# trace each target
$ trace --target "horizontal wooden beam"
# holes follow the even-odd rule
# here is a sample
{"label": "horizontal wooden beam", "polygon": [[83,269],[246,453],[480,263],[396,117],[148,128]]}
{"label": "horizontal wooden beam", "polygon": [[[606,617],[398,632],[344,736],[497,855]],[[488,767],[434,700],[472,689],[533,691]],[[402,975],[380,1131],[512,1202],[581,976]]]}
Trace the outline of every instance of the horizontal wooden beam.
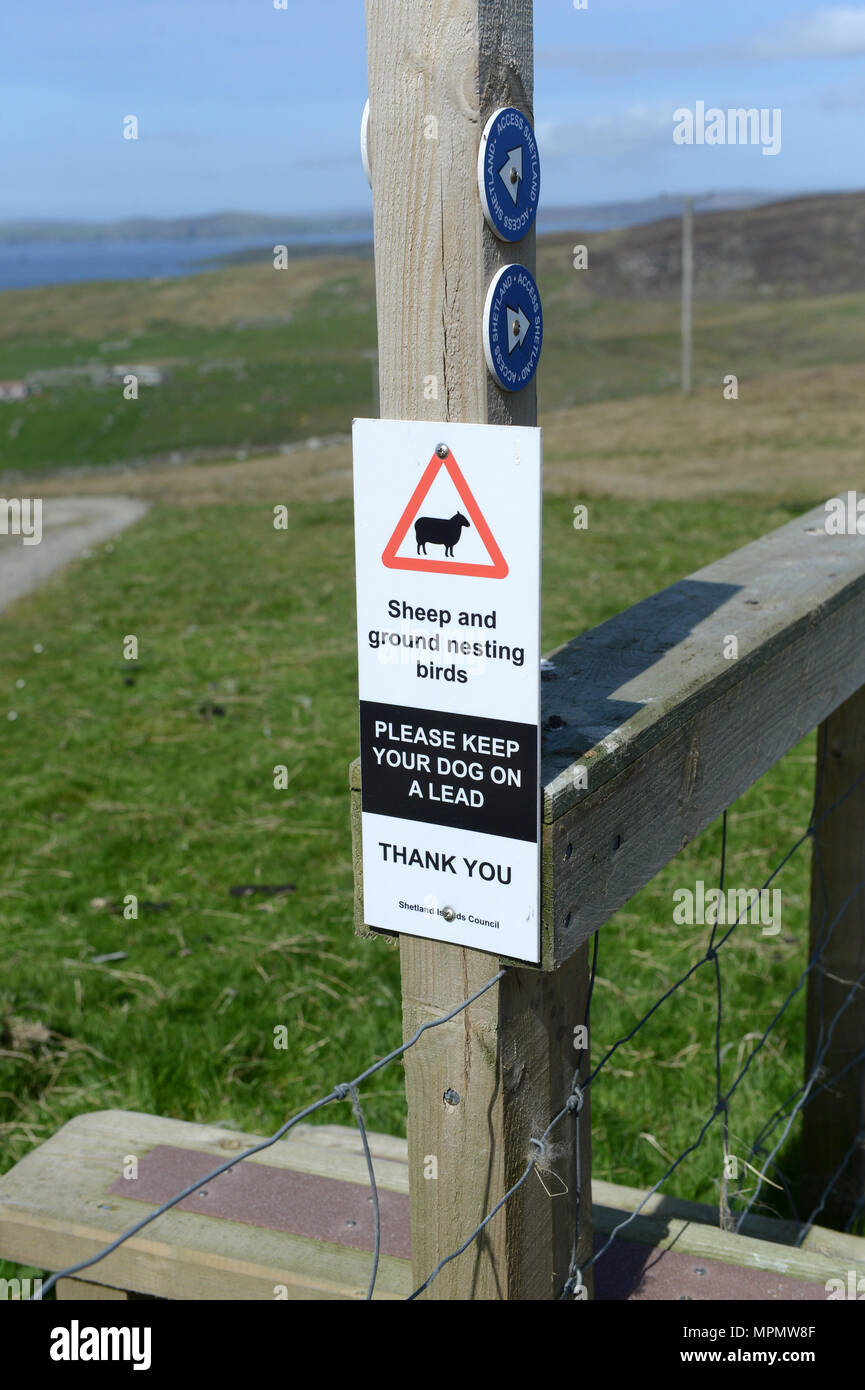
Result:
{"label": "horizontal wooden beam", "polygon": [[[160,1145],[211,1156],[214,1166],[262,1140],[253,1135],[141,1113],[114,1110],[79,1114],[0,1178],[0,1257],[39,1269],[57,1270],[91,1257],[147,1213],[141,1201],[135,1199],[136,1179],[128,1179],[129,1198],[112,1191],[133,1156],[143,1165]],[[333,1240],[333,1220],[323,1211],[320,1238],[174,1207],[108,1256],[82,1272],[83,1281],[145,1295],[173,1299],[342,1301],[364,1300],[371,1267],[370,1251]],[[333,1189],[346,1186],[346,1204],[355,1188],[368,1186],[367,1168],[358,1129],[332,1125],[297,1125],[286,1138],[244,1164],[314,1178],[325,1187],[330,1202]],[[372,1133],[368,1138],[381,1194],[400,1194],[408,1226],[408,1166],[405,1140]],[[383,1253],[374,1297],[389,1300],[406,1298],[412,1289],[410,1259]]]}
{"label": "horizontal wooden beam", "polygon": [[559,964],[792,747],[865,682],[865,535],[827,535],[823,505],[662,591],[552,653],[544,687],[543,779],[545,859],[542,914],[547,966]]}
{"label": "horizontal wooden beam", "polygon": [[758,1269],[789,1278],[823,1284],[830,1279],[847,1279],[849,1270],[853,1270],[857,1279],[865,1275],[865,1238],[813,1226],[798,1245],[799,1226],[794,1222],[749,1213],[740,1235],[720,1228],[718,1208],[657,1193],[648,1196],[644,1190],[592,1179],[593,1214],[596,1237],[608,1236],[640,1207],[640,1212],[621,1233],[620,1239],[749,1269]]}
{"label": "horizontal wooden beam", "polygon": [[[72,1120],[0,1178],[0,1256],[36,1268],[58,1269],[93,1254],[143,1214],[140,1202],[112,1197],[110,1190],[131,1153],[142,1159],[159,1145],[179,1145],[219,1159],[260,1141],[257,1136],[140,1113],[108,1111],[84,1113]],[[366,1251],[288,1236],[283,1232],[175,1209],[105,1260],[58,1284],[58,1299],[124,1299],[130,1295],[182,1299],[274,1299],[274,1286],[285,1286],[288,1299],[355,1300],[364,1298],[371,1257]],[[813,1226],[799,1247],[796,1223],[750,1214],[739,1236],[718,1229],[718,1208],[592,1179],[595,1230],[603,1238],[642,1205],[641,1212],[622,1233],[622,1240],[811,1281],[865,1274],[865,1239]],[[351,1185],[366,1182],[366,1166],[357,1129],[338,1125],[299,1125],[286,1140],[247,1162]],[[404,1139],[372,1133],[368,1135],[381,1190],[408,1195],[408,1148]],[[403,1300],[413,1288],[408,1258],[384,1258],[377,1297]]]}

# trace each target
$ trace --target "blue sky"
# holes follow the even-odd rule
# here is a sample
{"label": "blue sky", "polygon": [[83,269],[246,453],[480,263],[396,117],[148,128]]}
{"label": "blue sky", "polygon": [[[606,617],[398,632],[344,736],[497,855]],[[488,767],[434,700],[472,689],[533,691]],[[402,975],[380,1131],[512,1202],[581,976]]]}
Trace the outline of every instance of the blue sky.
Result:
{"label": "blue sky", "polygon": [[[9,1],[0,21],[0,217],[112,218],[147,214],[169,216],[231,209],[296,214],[368,209],[370,199],[358,156],[358,122],[367,91],[363,0],[288,0],[288,10],[275,10],[272,0],[48,0]],[[588,0],[588,10],[575,10],[573,0],[535,0],[536,110],[546,206],[610,201],[672,193],[751,188],[780,196],[795,191],[865,187],[865,5],[765,0]],[[777,157],[763,157],[759,146],[681,147],[672,143],[673,110],[702,100],[710,106],[778,107],[782,112],[782,150]],[[137,114],[142,129],[138,143],[121,139],[122,119]]]}

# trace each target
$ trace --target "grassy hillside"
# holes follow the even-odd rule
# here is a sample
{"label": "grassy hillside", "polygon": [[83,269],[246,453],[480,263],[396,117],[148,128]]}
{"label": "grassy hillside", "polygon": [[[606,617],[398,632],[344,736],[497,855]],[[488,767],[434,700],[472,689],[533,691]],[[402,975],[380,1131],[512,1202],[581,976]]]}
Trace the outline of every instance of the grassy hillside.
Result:
{"label": "grassy hillside", "polygon": [[[179,279],[66,285],[0,295],[0,380],[30,375],[43,389],[22,404],[0,404],[0,474],[43,474],[65,468],[95,468],[132,461],[225,457],[275,448],[310,436],[346,433],[352,417],[374,409],[375,309],[373,267],[369,261],[337,256],[292,263],[278,272],[266,261]],[[865,223],[865,194],[709,214],[697,220],[698,295],[695,322],[694,382],[720,394],[725,375],[740,378],[740,401],[757,398],[775,417],[807,405],[780,374],[815,368],[851,367],[865,360],[862,227]],[[589,235],[589,269],[574,270],[572,249],[580,233],[540,239],[537,272],[544,296],[545,344],[538,389],[542,423],[551,427],[558,412],[594,403],[647,397],[645,409],[661,422],[677,391],[679,369],[678,222]],[[141,388],[138,401],[125,401],[119,384],[99,384],[99,370],[140,363],[160,367],[163,384]],[[859,386],[846,373],[826,378],[845,415],[859,398]],[[737,405],[730,411],[731,448],[739,447]],[[578,447],[581,434],[566,420],[562,427]],[[824,432],[830,452],[836,435],[827,417]],[[824,391],[820,388],[813,405],[822,422]],[[699,421],[684,437],[699,438]]]}
{"label": "grassy hillside", "polygon": [[[703,213],[694,219],[695,295],[702,300],[742,300],[754,296],[762,298],[794,298],[859,293],[865,288],[865,192],[794,198],[753,207]],[[623,298],[669,298],[678,295],[681,275],[681,218],[675,217],[641,226],[592,235],[588,240],[594,295]],[[577,233],[546,238],[551,254],[556,256],[585,238]]]}
{"label": "grassy hillside", "polygon": [[[0,469],[38,472],[69,466],[90,466],[193,450],[230,452],[344,429],[351,415],[371,412],[375,339],[374,296],[368,264],[327,260],[292,264],[285,272],[253,267],[161,282],[107,282],[10,292],[2,297],[4,311],[0,333],[0,379],[47,372],[41,393],[18,405],[0,405]],[[162,385],[141,386],[139,400],[124,400],[120,384],[93,385],[86,379],[52,381],[51,370],[140,364],[156,365],[166,374]]]}
{"label": "grassy hillside", "polygon": [[[863,368],[858,365],[782,371],[743,382],[739,401],[726,401],[717,386],[703,387],[686,400],[677,393],[606,400],[544,415],[544,478],[547,491],[577,500],[605,495],[631,500],[761,498],[782,503],[800,503],[803,509],[815,500],[861,484],[865,423],[861,405]],[[188,467],[158,466],[110,475],[110,487],[151,500],[193,505],[214,503],[311,501],[350,497],[352,488],[351,449],[348,442],[328,441],[229,462],[210,462]],[[105,492],[108,479],[102,470],[72,480],[64,475],[39,481],[42,496]]]}

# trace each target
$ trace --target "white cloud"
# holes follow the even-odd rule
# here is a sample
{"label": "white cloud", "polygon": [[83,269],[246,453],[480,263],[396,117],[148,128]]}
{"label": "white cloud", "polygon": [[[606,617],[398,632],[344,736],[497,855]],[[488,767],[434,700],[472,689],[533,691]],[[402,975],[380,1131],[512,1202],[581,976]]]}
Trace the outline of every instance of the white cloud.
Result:
{"label": "white cloud", "polygon": [[778,31],[755,40],[751,48],[757,55],[772,58],[801,57],[851,57],[865,55],[865,6],[834,6],[820,9],[792,20]]}
{"label": "white cloud", "polygon": [[677,50],[643,47],[558,49],[540,48],[537,54],[539,64],[554,67],[572,67],[590,74],[623,74],[648,69],[727,65],[759,61],[772,61],[808,58],[845,58],[865,55],[865,5],[824,7],[799,15],[781,26],[736,43],[722,42]]}
{"label": "white cloud", "polygon": [[537,136],[546,158],[578,155],[586,158],[623,155],[651,149],[671,140],[672,121],[672,106],[667,104],[652,106],[640,104],[612,113],[589,116],[577,121],[547,121],[537,123]]}

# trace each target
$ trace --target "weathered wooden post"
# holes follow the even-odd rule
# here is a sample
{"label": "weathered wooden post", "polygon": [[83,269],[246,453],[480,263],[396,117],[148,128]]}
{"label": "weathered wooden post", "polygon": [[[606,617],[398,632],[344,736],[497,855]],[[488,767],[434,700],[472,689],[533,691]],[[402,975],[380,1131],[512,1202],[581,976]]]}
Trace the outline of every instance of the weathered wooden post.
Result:
{"label": "weathered wooden post", "polygon": [[[809,1215],[837,1173],[857,1136],[860,1141],[828,1195],[817,1223],[843,1227],[865,1192],[865,1062],[860,1055],[865,1044],[865,984],[856,985],[865,972],[865,891],[859,887],[865,879],[865,780],[853,786],[865,770],[865,686],[845,701],[819,726],[817,757],[818,792],[815,810],[815,850],[812,877],[810,950],[823,952],[809,975],[806,1042],[806,1081],[816,1064],[820,1066],[813,1096],[803,1109],[804,1214]],[[833,1020],[852,990],[854,995],[834,1024]]]}
{"label": "weathered wooden post", "polygon": [[[516,257],[484,222],[478,191],[478,150],[485,121],[499,106],[532,115],[533,9],[529,0],[366,0],[381,418],[509,425],[536,425],[535,385],[511,394],[500,389],[485,366],[481,327],[486,291],[497,269],[515,260],[534,271],[534,231],[521,241]],[[431,1031],[406,1056],[414,1270],[418,1284],[465,1239],[523,1171],[532,1151],[530,1144],[567,1101],[575,1067],[574,1028],[584,1021],[587,949],[582,947],[555,971],[511,967],[502,981],[453,1021]],[[423,1296],[436,1299],[555,1299],[566,1282],[575,1225],[574,1124],[568,1115],[552,1137],[560,1148],[555,1163],[569,1190],[551,1199],[535,1172],[473,1246],[446,1267]],[[447,1012],[497,973],[496,956],[403,934],[400,941],[405,1036]],[[582,1189],[580,1264],[588,1259],[591,1236],[589,1115],[587,1101],[581,1117]],[[458,1104],[444,1102],[445,1091],[458,1096]],[[552,872],[547,848],[544,873]]]}

